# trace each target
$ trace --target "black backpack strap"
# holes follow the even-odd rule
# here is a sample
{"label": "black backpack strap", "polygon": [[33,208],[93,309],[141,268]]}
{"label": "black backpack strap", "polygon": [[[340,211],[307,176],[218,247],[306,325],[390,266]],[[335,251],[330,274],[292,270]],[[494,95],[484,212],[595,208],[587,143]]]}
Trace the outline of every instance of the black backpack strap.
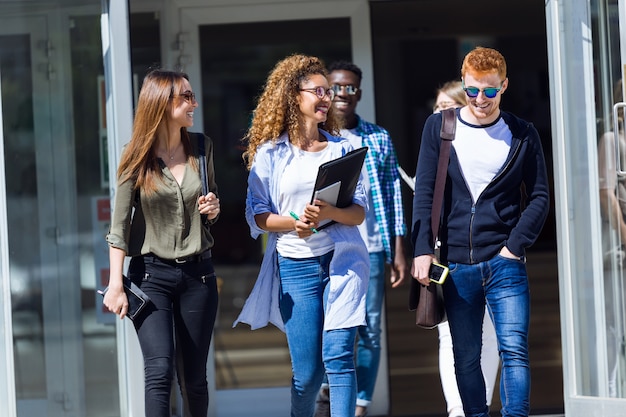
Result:
{"label": "black backpack strap", "polygon": [[208,187],[207,172],[206,154],[205,145],[204,135],[198,132],[196,135],[198,142],[198,147],[199,169],[200,177],[202,185],[203,195],[207,195],[209,191]]}
{"label": "black backpack strap", "polygon": [[[202,186],[202,194],[206,196],[209,191],[208,187],[207,172],[206,153],[205,146],[205,140],[204,135],[200,133],[196,133],[198,153],[199,172]],[[201,214],[202,224],[208,224],[208,219],[207,215]]]}

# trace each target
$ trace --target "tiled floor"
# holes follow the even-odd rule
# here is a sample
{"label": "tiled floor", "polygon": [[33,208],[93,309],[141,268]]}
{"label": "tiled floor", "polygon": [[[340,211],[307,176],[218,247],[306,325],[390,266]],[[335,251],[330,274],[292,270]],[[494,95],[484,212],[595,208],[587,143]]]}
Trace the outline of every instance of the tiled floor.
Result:
{"label": "tiled floor", "polygon": [[[442,394],[437,365],[438,361],[438,334],[436,330],[426,330],[418,328],[413,324],[413,317],[406,309],[406,290],[387,290],[387,311],[390,378],[391,416],[414,417],[445,417],[445,402]],[[563,393],[556,253],[551,251],[529,253],[527,262],[531,291],[530,355],[531,359],[531,409],[533,415],[563,414]],[[493,416],[499,415],[500,403],[497,385],[491,409]]]}
{"label": "tiled floor", "polygon": [[[270,387],[287,387],[291,376],[290,362],[284,334],[272,325],[252,332],[248,326],[240,325],[233,329],[232,324],[256,277],[258,265],[239,265],[234,267],[216,267],[222,281],[219,319],[214,338],[216,354],[215,381],[219,389]],[[397,289],[388,288],[386,293],[390,412],[388,417],[445,417],[445,407],[438,371],[438,334],[436,330],[423,330],[415,326],[413,313],[409,312],[407,306],[408,285]],[[531,321],[530,346],[532,377],[532,415],[563,415],[563,393],[556,257],[554,251],[536,251],[528,254],[528,266],[531,289]],[[86,402],[90,415],[113,415],[119,401],[117,390],[109,388],[117,383],[114,330],[112,326],[96,325],[93,308],[83,321],[90,324],[84,331],[86,394]],[[32,339],[16,337],[15,351],[16,357],[17,388],[22,392],[35,392],[45,398],[45,384],[38,378],[33,378],[42,365],[38,358],[43,359],[43,349],[37,346],[39,339]],[[14,329],[17,337],[21,331],[37,331],[31,326],[21,325],[17,313],[14,318]],[[499,415],[500,402],[497,393],[492,408],[492,416]],[[230,411],[222,415],[234,416]]]}

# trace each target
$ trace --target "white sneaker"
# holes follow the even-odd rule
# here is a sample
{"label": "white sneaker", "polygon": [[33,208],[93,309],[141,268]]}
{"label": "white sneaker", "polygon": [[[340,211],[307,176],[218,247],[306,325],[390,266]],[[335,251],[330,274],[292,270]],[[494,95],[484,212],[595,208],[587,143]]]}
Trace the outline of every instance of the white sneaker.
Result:
{"label": "white sneaker", "polygon": [[456,408],[451,409],[448,415],[448,417],[466,417],[462,408],[454,407]]}

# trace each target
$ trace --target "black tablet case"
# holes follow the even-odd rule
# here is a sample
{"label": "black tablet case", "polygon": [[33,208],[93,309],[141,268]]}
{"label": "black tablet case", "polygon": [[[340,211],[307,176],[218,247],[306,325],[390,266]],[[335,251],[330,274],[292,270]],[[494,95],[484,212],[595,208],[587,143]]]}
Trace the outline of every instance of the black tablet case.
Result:
{"label": "black tablet case", "polygon": [[[128,278],[123,274],[123,281],[124,289],[126,293],[129,305],[128,306],[127,317],[133,321],[151,300],[141,289]],[[99,292],[103,296],[105,295],[109,287],[107,286],[104,290]]]}
{"label": "black tablet case", "polygon": [[[336,207],[343,208],[350,206],[352,203],[353,197],[359,178],[367,151],[369,147],[362,147],[349,152],[339,158],[332,160],[320,165],[311,200],[311,204],[313,204],[315,192],[335,183],[341,181]],[[334,220],[318,227],[318,231],[334,223]]]}

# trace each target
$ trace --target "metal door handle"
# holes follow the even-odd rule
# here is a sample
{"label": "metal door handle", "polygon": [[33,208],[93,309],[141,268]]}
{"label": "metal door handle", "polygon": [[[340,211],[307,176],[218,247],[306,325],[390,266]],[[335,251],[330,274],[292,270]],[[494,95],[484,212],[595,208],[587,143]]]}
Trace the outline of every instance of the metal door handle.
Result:
{"label": "metal door handle", "polygon": [[620,131],[624,132],[624,119],[622,122],[621,131],[618,119],[620,108],[625,110],[622,112],[626,113],[626,102],[619,102],[614,105],[613,110],[613,130],[615,147],[616,159],[616,171],[618,176],[626,176],[626,171],[623,170],[621,166],[620,147],[620,139],[619,137]]}

